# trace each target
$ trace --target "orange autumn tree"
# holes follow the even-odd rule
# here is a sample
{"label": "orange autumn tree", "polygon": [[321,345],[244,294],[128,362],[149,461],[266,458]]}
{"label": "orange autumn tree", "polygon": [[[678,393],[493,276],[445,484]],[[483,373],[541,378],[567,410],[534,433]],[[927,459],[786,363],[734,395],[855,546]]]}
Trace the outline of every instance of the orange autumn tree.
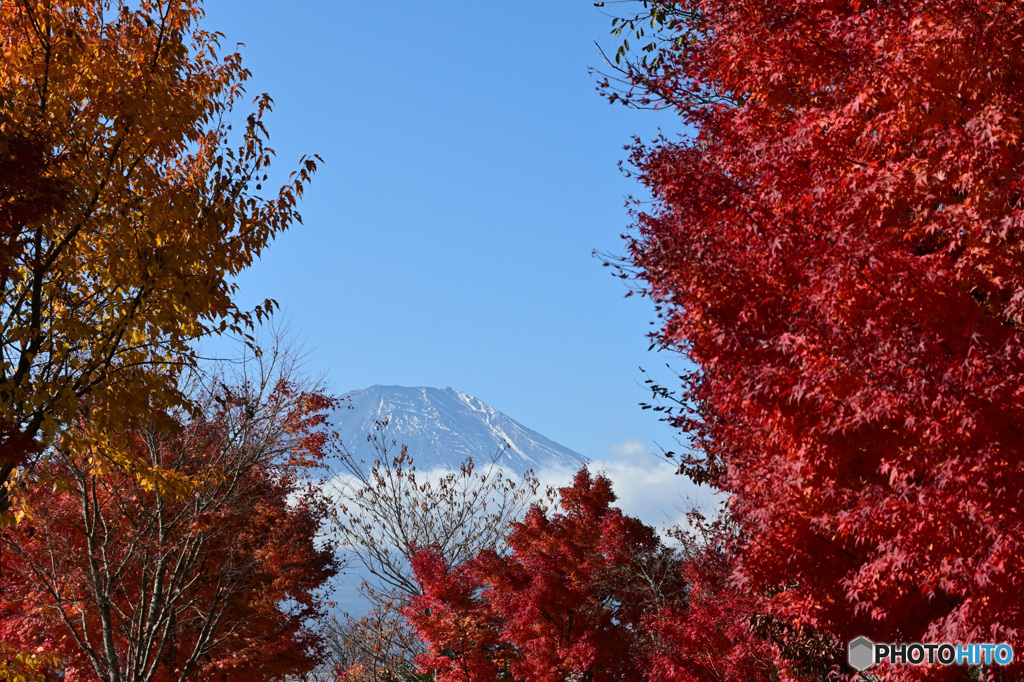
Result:
{"label": "orange autumn tree", "polygon": [[6,566],[0,582],[4,597],[0,609],[0,677],[5,679],[10,651],[32,652],[27,662],[53,679],[117,682],[168,682],[201,679],[250,681],[278,679],[311,671],[319,661],[319,639],[311,622],[323,615],[324,603],[318,591],[335,571],[334,550],[317,539],[330,507],[304,472],[320,463],[331,441],[322,428],[334,402],[315,390],[302,390],[291,381],[274,377],[266,381],[229,386],[213,380],[192,398],[202,409],[190,416],[177,415],[177,428],[154,424],[122,434],[119,445],[147,464],[188,476],[194,482],[189,495],[138,479],[85,437],[60,450],[50,468],[64,475],[58,486],[40,488],[24,508],[24,519],[3,535]]}
{"label": "orange autumn tree", "polygon": [[[270,196],[258,194],[273,156],[262,120],[272,101],[262,95],[232,143],[229,122],[249,74],[237,53],[219,51],[218,35],[198,27],[203,14],[201,0],[16,0],[0,4],[0,452],[0,484],[10,484],[18,466],[35,462],[34,456],[73,420],[84,396],[91,395],[102,408],[94,417],[114,432],[130,426],[131,416],[144,414],[151,400],[174,403],[177,372],[195,362],[194,339],[229,330],[242,333],[272,307],[271,301],[247,313],[235,306],[231,278],[250,265],[275,235],[300,218],[295,205],[316,165],[305,159],[288,184]],[[0,513],[10,506],[10,485],[0,491]]]}

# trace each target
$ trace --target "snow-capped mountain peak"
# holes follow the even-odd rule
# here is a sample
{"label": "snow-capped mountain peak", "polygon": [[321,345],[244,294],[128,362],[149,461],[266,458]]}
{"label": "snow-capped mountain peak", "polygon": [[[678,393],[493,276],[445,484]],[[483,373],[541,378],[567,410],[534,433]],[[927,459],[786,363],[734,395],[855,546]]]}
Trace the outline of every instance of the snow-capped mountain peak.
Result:
{"label": "snow-capped mountain peak", "polygon": [[475,397],[449,387],[444,388],[388,386],[376,385],[346,394],[334,421],[344,444],[357,458],[372,459],[373,453],[366,441],[366,434],[374,429],[374,422],[389,419],[387,437],[407,446],[418,468],[456,467],[469,456],[479,462],[492,458],[503,447],[500,463],[518,472],[550,466],[580,467],[586,462],[586,458],[530,429]]}

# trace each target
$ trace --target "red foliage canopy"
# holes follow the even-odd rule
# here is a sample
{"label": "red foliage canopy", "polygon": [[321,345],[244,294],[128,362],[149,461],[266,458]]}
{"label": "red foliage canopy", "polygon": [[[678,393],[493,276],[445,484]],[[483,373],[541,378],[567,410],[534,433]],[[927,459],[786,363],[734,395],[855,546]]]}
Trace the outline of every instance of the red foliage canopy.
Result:
{"label": "red foliage canopy", "polygon": [[576,475],[573,486],[561,490],[562,513],[549,516],[535,506],[522,523],[515,524],[507,538],[508,555],[488,551],[461,565],[447,566],[437,551],[425,550],[414,555],[413,567],[424,594],[414,599],[405,613],[430,647],[419,663],[443,682],[509,679],[551,682],[580,678],[594,682],[693,682],[709,680],[777,680],[772,648],[755,640],[749,628],[752,601],[729,584],[728,562],[718,548],[690,543],[691,552],[681,555],[664,546],[653,529],[611,507],[615,497],[606,477],[593,478],[585,468]]}
{"label": "red foliage canopy", "polygon": [[1021,496],[1024,489],[1024,147],[1024,16],[1015,2],[961,0],[801,0],[683,0],[661,4],[672,39],[653,64],[629,72],[634,87],[674,107],[697,136],[636,148],[633,160],[656,200],[654,209],[640,214],[629,245],[631,258],[663,318],[660,341],[684,352],[697,368],[685,387],[692,413],[676,419],[704,451],[699,470],[729,494],[743,534],[741,574],[756,586],[789,586],[771,599],[779,614],[849,636],[864,634],[882,640],[1017,641],[1024,630],[1024,517]]}
{"label": "red foliage canopy", "polygon": [[283,381],[267,396],[239,395],[226,388],[207,397],[205,410],[180,422],[176,431],[164,427],[124,434],[120,445],[151,468],[137,472],[124,471],[80,433],[75,444],[57,455],[51,471],[61,475],[51,487],[41,488],[19,524],[3,529],[4,569],[0,582],[0,638],[8,652],[30,652],[55,661],[49,673],[69,682],[91,680],[118,682],[179,682],[192,679],[261,680],[308,672],[316,663],[317,636],[307,627],[323,606],[316,592],[335,571],[333,550],[316,542],[328,507],[312,488],[300,484],[300,469],[321,460],[327,442],[318,428],[333,402],[319,393],[301,393]]}

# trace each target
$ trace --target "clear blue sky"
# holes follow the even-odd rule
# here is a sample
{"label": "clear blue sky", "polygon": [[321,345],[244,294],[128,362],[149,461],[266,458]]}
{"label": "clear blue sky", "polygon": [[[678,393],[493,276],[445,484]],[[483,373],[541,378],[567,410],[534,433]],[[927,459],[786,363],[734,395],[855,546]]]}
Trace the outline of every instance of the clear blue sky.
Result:
{"label": "clear blue sky", "polygon": [[325,372],[337,392],[379,384],[450,386],[469,393],[553,439],[598,461],[671,444],[674,434],[636,404],[646,398],[638,366],[657,370],[670,358],[646,351],[653,309],[648,299],[624,298],[627,289],[591,256],[592,250],[622,252],[621,234],[629,222],[623,198],[641,189],[616,168],[633,133],[650,140],[661,125],[668,134],[679,132],[679,121],[670,114],[632,111],[605,103],[587,69],[600,63],[593,41],[606,39],[610,21],[588,0],[521,0],[514,2],[349,2],[306,0],[285,5],[259,0],[207,0],[205,28],[225,33],[225,48],[244,41],[243,61],[253,74],[248,93],[269,92],[277,105],[268,123],[280,173],[292,170],[303,153],[319,153],[325,161],[301,204],[305,223],[281,237],[240,281],[244,305],[275,297],[294,331],[310,352],[308,369]]}

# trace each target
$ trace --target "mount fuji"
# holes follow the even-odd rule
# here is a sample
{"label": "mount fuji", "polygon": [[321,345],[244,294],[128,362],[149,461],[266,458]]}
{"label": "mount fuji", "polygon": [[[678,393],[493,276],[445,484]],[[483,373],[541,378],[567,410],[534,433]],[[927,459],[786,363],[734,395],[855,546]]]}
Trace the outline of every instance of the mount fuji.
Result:
{"label": "mount fuji", "polygon": [[373,447],[367,441],[367,433],[373,431],[375,421],[389,420],[385,437],[407,447],[418,469],[457,468],[465,458],[471,457],[477,462],[489,461],[504,447],[499,463],[518,473],[554,465],[575,470],[587,462],[586,458],[530,429],[476,398],[449,387],[443,388],[388,386],[374,386],[342,395],[342,405],[332,419],[344,445],[355,458],[370,461],[375,457]]}

